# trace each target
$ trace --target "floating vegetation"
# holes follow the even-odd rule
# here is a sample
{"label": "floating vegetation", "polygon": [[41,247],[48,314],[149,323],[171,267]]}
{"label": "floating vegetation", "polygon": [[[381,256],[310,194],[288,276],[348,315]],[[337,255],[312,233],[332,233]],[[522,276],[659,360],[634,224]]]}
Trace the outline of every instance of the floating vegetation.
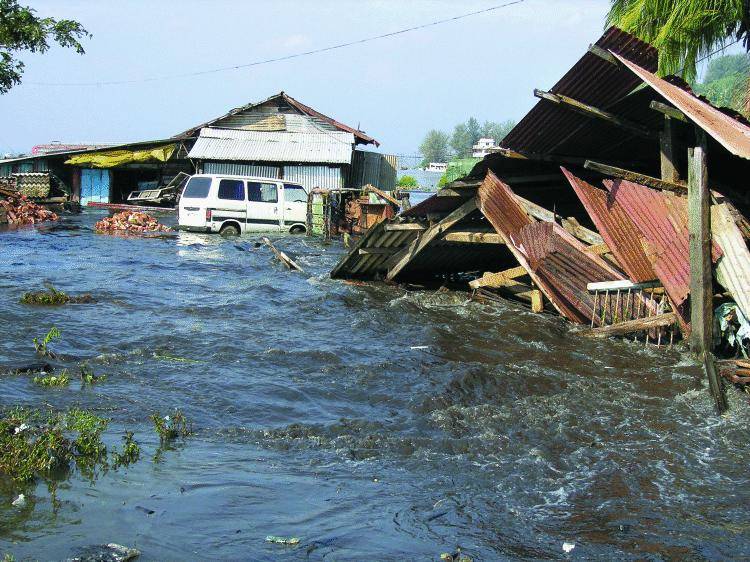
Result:
{"label": "floating vegetation", "polygon": [[106,465],[106,447],[100,438],[107,425],[107,420],[84,410],[74,409],[65,414],[48,412],[44,413],[27,409],[16,408],[3,414],[0,418],[0,472],[16,483],[32,482],[39,477],[49,481],[55,471],[70,469],[73,464],[93,466],[98,463]]}
{"label": "floating vegetation", "polygon": [[48,346],[52,341],[61,337],[61,332],[53,325],[48,332],[40,342],[37,337],[33,338],[33,343],[36,350],[37,354],[52,358],[57,357],[53,352],[49,350]]}
{"label": "floating vegetation", "polygon": [[93,296],[87,293],[82,295],[72,296],[62,291],[58,290],[51,285],[47,285],[47,290],[25,292],[19,301],[23,304],[45,306],[57,306],[67,304],[79,304],[96,302]]}
{"label": "floating vegetation", "polygon": [[154,425],[155,430],[159,436],[162,443],[170,441],[179,437],[184,438],[193,433],[192,423],[188,422],[183,413],[179,410],[175,410],[171,416],[169,415],[163,417],[158,413],[152,414],[150,417]]}
{"label": "floating vegetation", "polygon": [[91,385],[96,384],[105,380],[107,375],[95,375],[93,371],[88,364],[83,364],[79,366],[79,372],[80,378],[82,385]]}
{"label": "floating vegetation", "polygon": [[154,352],[154,358],[160,360],[176,362],[185,363],[199,363],[201,361],[182,357],[174,356],[164,353],[158,352]]}
{"label": "floating vegetation", "polygon": [[296,537],[285,537],[269,535],[265,538],[266,542],[277,544],[288,545],[296,545],[300,543],[300,539]]}
{"label": "floating vegetation", "polygon": [[59,375],[55,375],[37,376],[33,378],[33,382],[41,386],[50,387],[61,387],[68,386],[71,379],[67,370],[63,370]]}
{"label": "floating vegetation", "polygon": [[130,431],[127,431],[123,437],[123,449],[122,454],[116,450],[112,451],[113,466],[115,469],[121,466],[127,466],[138,461],[140,458],[140,448],[137,442],[134,438],[134,434]]}

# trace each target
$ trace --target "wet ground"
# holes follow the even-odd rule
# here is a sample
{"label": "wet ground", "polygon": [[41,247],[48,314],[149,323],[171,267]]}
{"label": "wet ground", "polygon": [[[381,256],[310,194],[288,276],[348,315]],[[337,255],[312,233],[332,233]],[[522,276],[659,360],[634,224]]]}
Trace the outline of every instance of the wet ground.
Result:
{"label": "wet ground", "polygon": [[[350,285],[327,277],[343,250],[303,236],[278,237],[276,242],[305,268],[305,274],[287,272],[252,235],[235,240],[185,233],[151,239],[95,235],[90,228],[101,213],[89,212],[57,224],[0,233],[0,363],[9,367],[35,360],[31,340],[55,324],[63,335],[52,347],[72,362],[86,360],[108,379],[95,387],[41,388],[25,376],[3,377],[0,406],[17,405],[94,408],[112,420],[105,438],[114,445],[131,429],[143,450],[142,460],[129,468],[102,472],[93,482],[74,472],[58,486],[56,510],[44,485],[38,486],[24,507],[12,507],[13,486],[0,486],[0,553],[45,560],[65,559],[85,545],[115,542],[140,549],[144,560],[435,560],[458,547],[474,560],[535,559],[725,559],[750,557],[750,494],[748,488],[750,406],[742,396],[730,391],[731,413],[717,418],[699,371],[680,350],[658,350],[628,341],[581,341],[556,317],[532,314],[512,303],[491,307],[467,302],[466,294],[411,292],[395,287]],[[180,407],[195,426],[196,435],[162,452],[148,415]],[[45,281],[71,294],[91,292],[100,302],[45,309],[18,304],[23,291],[40,289]],[[294,547],[266,543],[266,535],[299,536],[301,543]],[[563,542],[576,545],[564,553]]]}

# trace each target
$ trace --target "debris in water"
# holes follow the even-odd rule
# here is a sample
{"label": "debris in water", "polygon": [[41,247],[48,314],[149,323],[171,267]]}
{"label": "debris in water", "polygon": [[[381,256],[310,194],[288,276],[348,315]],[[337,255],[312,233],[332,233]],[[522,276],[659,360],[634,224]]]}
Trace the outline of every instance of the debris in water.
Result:
{"label": "debris in water", "polygon": [[429,346],[410,346],[410,349],[413,350],[424,350],[429,349]]}
{"label": "debris in water", "polygon": [[41,386],[52,387],[59,387],[66,386],[70,383],[70,378],[68,373],[65,369],[58,375],[38,376],[33,378],[33,382]]}
{"label": "debris in water", "polygon": [[52,326],[41,342],[36,337],[32,340],[37,353],[37,354],[53,358],[56,357],[54,353],[48,349],[48,345],[52,340],[61,338],[61,332],[54,326]]}
{"label": "debris in water", "polygon": [[23,507],[26,503],[26,499],[24,494],[19,494],[19,496],[13,500],[12,505],[16,507]]}
{"label": "debris in water", "polygon": [[57,220],[59,215],[45,208],[30,201],[27,196],[19,194],[13,195],[9,195],[4,199],[0,199],[0,207],[5,210],[8,222],[14,225],[20,225],[35,224],[40,222]]}
{"label": "debris in water", "polygon": [[62,291],[57,290],[53,286],[49,285],[47,290],[39,291],[32,291],[24,293],[20,300],[21,304],[48,306],[62,305],[67,304],[92,303],[97,301],[89,294],[85,294],[78,296],[71,296]]}
{"label": "debris in water", "polygon": [[575,543],[573,543],[563,542],[562,546],[563,552],[567,553],[571,552],[575,547]]}
{"label": "debris in water", "polygon": [[140,556],[140,552],[136,549],[127,547],[114,543],[110,543],[105,545],[93,545],[80,550],[77,556],[68,560],[68,562],[124,562],[131,560]]}
{"label": "debris in water", "polygon": [[262,237],[262,242],[269,247],[277,258],[289,269],[293,269],[298,271],[304,274],[304,270],[293,260],[283,252],[277,249],[271,242],[267,237]]}
{"label": "debris in water", "polygon": [[440,559],[445,562],[472,562],[472,559],[469,557],[461,554],[461,550],[459,547],[453,554],[449,553],[443,553],[440,555]]}
{"label": "debris in water", "polygon": [[159,436],[162,443],[173,440],[178,437],[185,438],[193,433],[192,424],[188,422],[183,413],[179,410],[175,410],[171,416],[168,415],[163,417],[157,413],[151,415],[150,418],[154,425],[155,430]]}
{"label": "debris in water", "polygon": [[110,217],[106,217],[95,224],[94,228],[96,232],[103,233],[125,232],[130,233],[159,232],[172,230],[168,226],[160,224],[155,218],[146,213],[135,211],[123,211]]}
{"label": "debris in water", "polygon": [[270,543],[288,545],[296,545],[300,543],[300,539],[296,537],[285,537],[269,535],[265,540]]}

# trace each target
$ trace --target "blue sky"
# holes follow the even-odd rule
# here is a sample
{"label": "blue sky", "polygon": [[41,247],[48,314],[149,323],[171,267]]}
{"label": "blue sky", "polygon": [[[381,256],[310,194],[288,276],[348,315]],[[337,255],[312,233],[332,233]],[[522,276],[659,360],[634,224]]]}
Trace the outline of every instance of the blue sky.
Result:
{"label": "blue sky", "polygon": [[51,142],[125,142],[168,137],[247,102],[260,100],[283,90],[299,100],[347,124],[359,126],[380,141],[384,152],[413,154],[428,128],[447,129],[471,116],[498,121],[519,118],[534,104],[533,87],[549,88],[602,33],[609,0],[532,0],[482,15],[344,49],[262,66],[194,77],[112,86],[44,86],[39,83],[66,83],[135,80],[234,65],[328,46],[501,4],[504,0],[462,1],[281,1],[101,1],[21,0],[45,16],[77,18],[94,36],[86,40],[84,57],[57,47],[42,55],[21,54],[26,66],[24,83],[0,98],[0,152],[27,151],[35,144]]}

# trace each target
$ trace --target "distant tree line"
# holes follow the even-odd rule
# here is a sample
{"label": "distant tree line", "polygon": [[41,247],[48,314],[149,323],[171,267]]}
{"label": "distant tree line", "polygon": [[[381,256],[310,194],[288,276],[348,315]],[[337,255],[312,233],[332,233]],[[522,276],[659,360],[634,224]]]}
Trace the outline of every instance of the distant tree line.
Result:
{"label": "distant tree line", "polygon": [[452,159],[471,157],[472,147],[481,138],[493,138],[496,143],[500,142],[515,125],[514,121],[509,120],[501,122],[486,121],[482,125],[476,118],[472,117],[465,122],[457,124],[450,135],[443,131],[434,128],[426,134],[419,148],[423,158],[421,165],[425,166],[431,162],[446,162]]}
{"label": "distant tree line", "polygon": [[713,104],[722,107],[728,107],[742,113],[746,116],[750,115],[750,109],[747,97],[750,78],[750,56],[746,53],[722,56],[710,61],[704,79],[699,83],[693,84],[693,88],[696,93],[706,96]]}

